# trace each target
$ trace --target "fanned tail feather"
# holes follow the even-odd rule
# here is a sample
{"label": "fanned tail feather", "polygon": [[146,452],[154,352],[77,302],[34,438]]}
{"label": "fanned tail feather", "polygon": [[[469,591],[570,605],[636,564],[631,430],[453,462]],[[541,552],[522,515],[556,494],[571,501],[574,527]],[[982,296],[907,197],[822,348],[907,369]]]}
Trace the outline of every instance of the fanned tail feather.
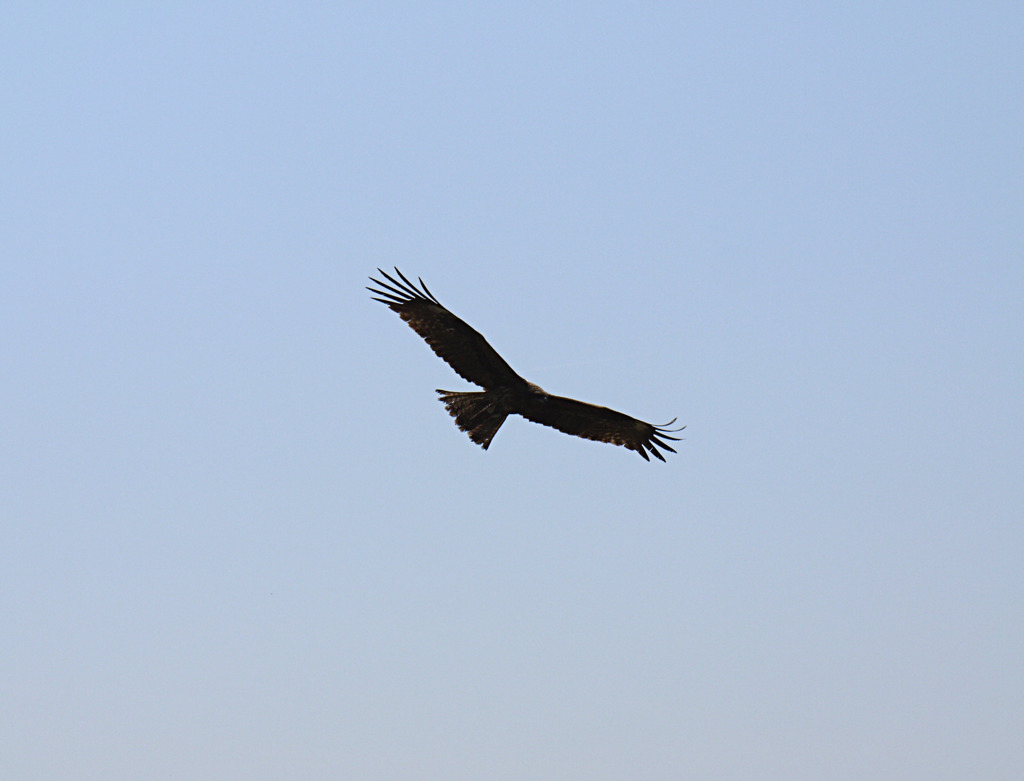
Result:
{"label": "fanned tail feather", "polygon": [[439,389],[440,399],[461,430],[467,432],[472,441],[487,449],[491,441],[506,418],[508,413],[495,405],[493,398],[487,391],[479,392],[451,392]]}

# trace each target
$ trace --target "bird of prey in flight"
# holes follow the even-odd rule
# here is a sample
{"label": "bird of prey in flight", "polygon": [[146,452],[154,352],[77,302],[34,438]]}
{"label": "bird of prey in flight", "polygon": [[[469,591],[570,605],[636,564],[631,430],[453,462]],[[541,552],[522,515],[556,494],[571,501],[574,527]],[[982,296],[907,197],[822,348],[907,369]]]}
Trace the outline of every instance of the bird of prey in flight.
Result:
{"label": "bird of prey in flight", "polygon": [[370,278],[380,289],[367,287],[375,298],[395,312],[462,378],[485,389],[473,392],[436,391],[459,428],[467,433],[472,441],[487,449],[496,433],[509,414],[517,414],[527,419],[579,437],[619,445],[636,452],[649,461],[648,453],[665,462],[660,449],[676,452],[665,440],[680,441],[672,435],[686,427],[669,429],[675,419],[664,425],[653,425],[608,408],[550,394],[519,376],[478,332],[443,306],[419,278],[419,288],[395,268],[399,280],[377,268],[387,282]]}

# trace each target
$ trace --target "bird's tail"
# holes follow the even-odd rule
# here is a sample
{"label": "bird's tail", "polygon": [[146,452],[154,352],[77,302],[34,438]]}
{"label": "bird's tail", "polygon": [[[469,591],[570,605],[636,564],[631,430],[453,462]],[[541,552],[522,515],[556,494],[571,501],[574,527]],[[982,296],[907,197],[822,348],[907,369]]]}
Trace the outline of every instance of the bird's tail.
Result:
{"label": "bird's tail", "polygon": [[440,399],[461,430],[467,432],[472,441],[487,449],[491,441],[509,413],[495,404],[494,398],[488,391],[476,392],[451,392],[438,389]]}

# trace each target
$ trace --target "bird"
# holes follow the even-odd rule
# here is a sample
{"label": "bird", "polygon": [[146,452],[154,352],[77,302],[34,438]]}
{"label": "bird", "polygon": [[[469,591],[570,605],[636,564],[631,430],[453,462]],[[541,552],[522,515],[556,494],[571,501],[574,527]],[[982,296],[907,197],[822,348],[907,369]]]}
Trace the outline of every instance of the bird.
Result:
{"label": "bird", "polygon": [[676,418],[663,425],[654,425],[605,407],[551,394],[517,374],[481,334],[442,305],[419,277],[419,288],[394,267],[398,280],[381,269],[376,269],[388,282],[368,277],[379,289],[367,285],[373,300],[383,303],[396,313],[462,378],[480,387],[483,391],[461,392],[436,389],[442,402],[460,430],[466,432],[472,441],[486,450],[509,414],[517,414],[529,420],[575,436],[625,447],[650,461],[649,453],[664,462],[665,458],[659,450],[677,452],[664,440],[679,441],[681,437],[671,436],[686,427],[670,428]]}

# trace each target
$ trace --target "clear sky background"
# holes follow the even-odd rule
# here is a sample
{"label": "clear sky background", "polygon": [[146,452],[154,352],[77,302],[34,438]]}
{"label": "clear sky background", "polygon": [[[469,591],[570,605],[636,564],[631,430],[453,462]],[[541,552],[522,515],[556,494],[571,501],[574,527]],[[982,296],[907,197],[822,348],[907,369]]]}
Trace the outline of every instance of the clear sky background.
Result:
{"label": "clear sky background", "polygon": [[[0,15],[0,770],[10,779],[1019,779],[1024,776],[1024,12],[1021,2],[715,3],[6,3]],[[659,424],[677,415],[687,436],[666,464],[511,418],[485,453],[453,425],[433,390],[469,388],[363,286],[376,268],[397,265],[483,333],[517,370],[552,392],[600,403]]]}

